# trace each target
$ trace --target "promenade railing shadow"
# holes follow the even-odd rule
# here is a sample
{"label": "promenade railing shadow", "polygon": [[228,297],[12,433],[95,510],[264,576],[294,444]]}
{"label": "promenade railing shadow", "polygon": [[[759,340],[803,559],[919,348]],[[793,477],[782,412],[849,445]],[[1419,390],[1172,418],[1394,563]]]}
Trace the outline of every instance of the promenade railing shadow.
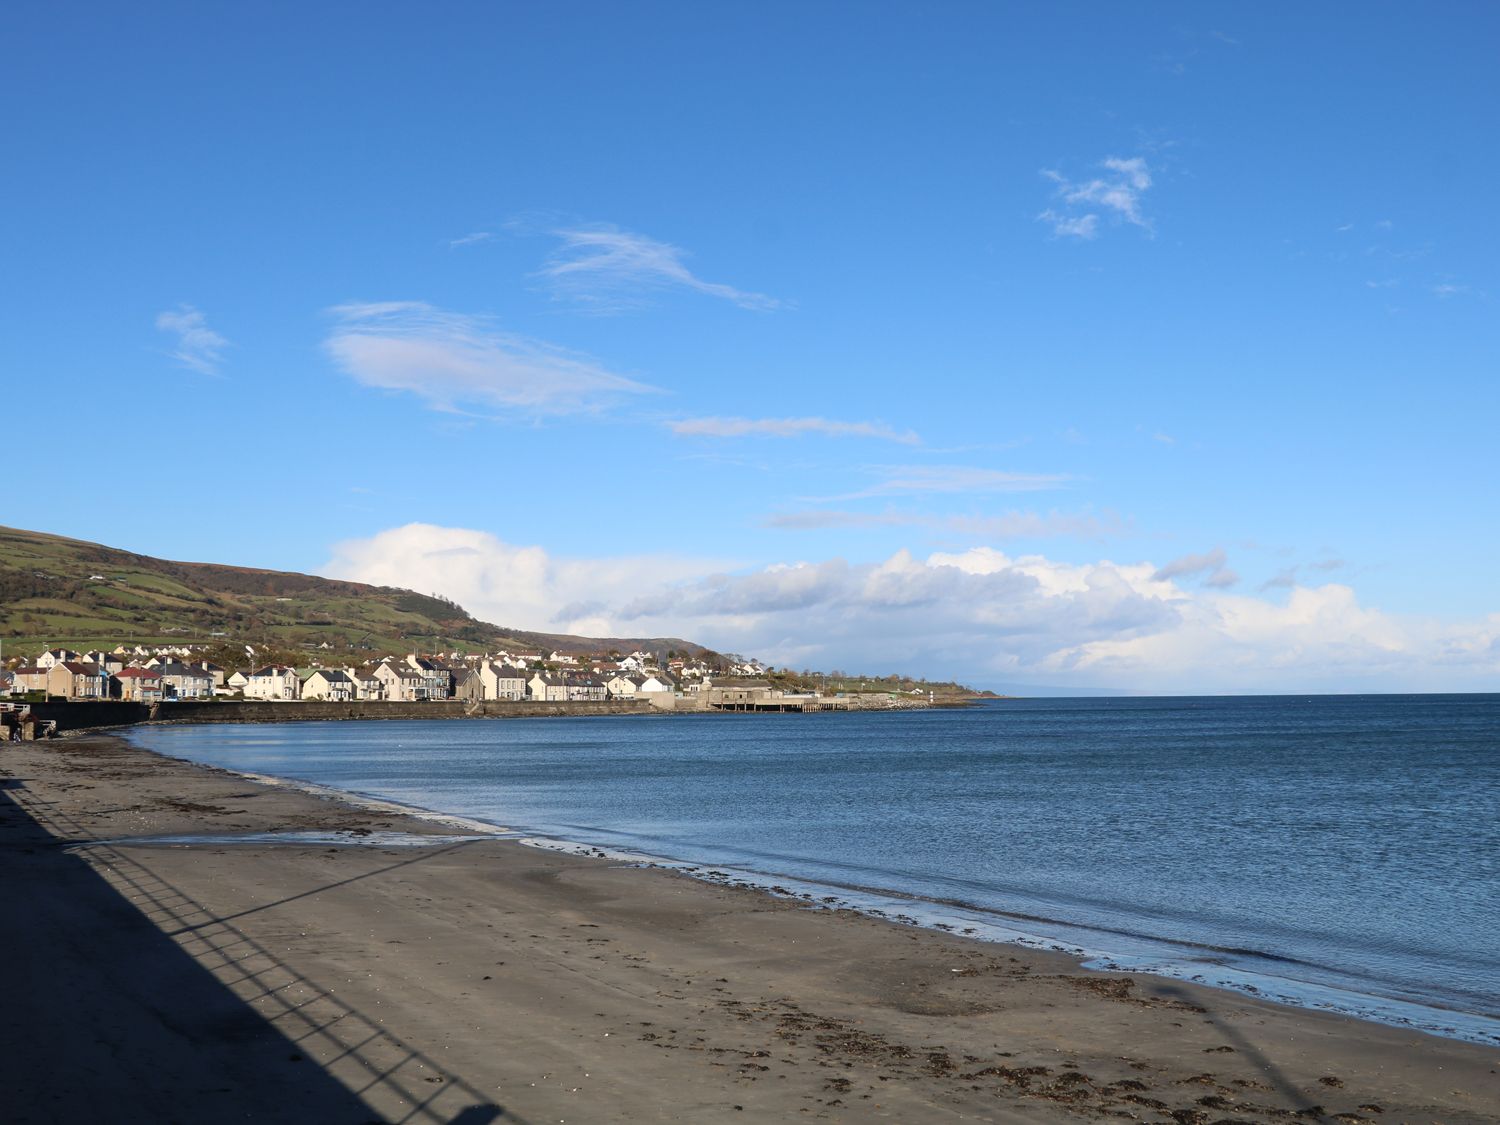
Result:
{"label": "promenade railing shadow", "polygon": [[[238,1120],[460,1125],[522,1120],[233,924],[280,902],[221,918],[120,847],[93,839],[85,827],[18,779],[0,779],[0,835],[17,862],[7,865],[0,845],[0,897],[8,900],[0,926],[0,959],[10,972],[27,963],[45,978],[30,982],[30,1002],[19,1007],[11,994],[9,1028],[0,1029],[0,1054],[13,1045],[24,1070],[6,1082],[7,1121],[72,1121],[102,1111],[95,1119]],[[201,1062],[204,1079],[180,1090],[161,1087],[179,1052],[188,1052],[187,1069]],[[124,1109],[133,1097],[149,1099],[165,1112],[132,1118]],[[457,843],[357,877],[370,878],[465,845]],[[46,1050],[27,1049],[26,1035],[51,1036]],[[37,942],[61,940],[71,949],[39,949]],[[24,1012],[33,1027],[17,1027],[16,1016]]]}
{"label": "promenade railing shadow", "polygon": [[[1318,1108],[1317,1103],[1288,1076],[1277,1064],[1230,1021],[1218,1017],[1212,1009],[1204,1009],[1205,1018],[1229,1041],[1231,1045],[1263,1073],[1274,1089],[1286,1099],[1287,1109],[1305,1118]],[[1158,986],[1158,991],[1164,996],[1201,1009],[1204,1001],[1201,995],[1192,995],[1177,985],[1167,984]]]}

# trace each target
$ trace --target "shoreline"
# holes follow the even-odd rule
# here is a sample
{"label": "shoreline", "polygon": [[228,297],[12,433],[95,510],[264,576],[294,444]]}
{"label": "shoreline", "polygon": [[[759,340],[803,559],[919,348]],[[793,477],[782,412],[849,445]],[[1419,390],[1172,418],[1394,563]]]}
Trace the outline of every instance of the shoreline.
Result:
{"label": "shoreline", "polygon": [[[11,898],[69,918],[50,942],[44,916],[7,955],[20,970],[19,1024],[0,1043],[22,1078],[22,1120],[49,1120],[38,1077],[89,1073],[48,984],[75,970],[92,937],[113,948],[122,926],[142,944],[140,961],[98,968],[134,977],[159,960],[192,957],[199,977],[217,971],[198,945],[210,931],[271,952],[315,1007],[352,1006],[301,1048],[302,1076],[321,1071],[330,1101],[361,1087],[364,1118],[401,1119],[423,1094],[450,1119],[489,1098],[515,1120],[746,1120],[744,1116],[1065,1121],[1119,1112],[1160,1121],[1385,1120],[1500,1121],[1496,1050],[1177,981],[1091,972],[1067,955],[898,925],[846,910],[807,911],[803,901],[667,871],[520,845],[515,836],[473,835],[455,843],[454,828],[390,802],[380,809],[173,759],[103,734],[0,750],[0,839],[21,861],[5,875]],[[19,895],[30,865],[68,870],[87,896],[159,880],[212,922],[164,924],[139,902],[96,919],[46,879]],[[442,1071],[440,1083],[368,1082],[372,1063],[326,1028],[357,1025],[375,1011],[381,1034]],[[160,1056],[151,1075],[117,1058],[101,1060],[94,1084],[131,1104],[133,1087],[166,1084],[161,1097],[181,1095],[195,1052],[219,1055],[211,1034],[202,1046]],[[163,1021],[128,985],[89,999],[110,1008],[97,1027],[136,1034]],[[237,996],[239,1022],[271,1029],[303,1017],[275,1012],[287,989],[219,984]],[[270,830],[323,832],[320,842],[223,843]],[[378,833],[393,830],[436,839],[434,848],[380,844]],[[190,846],[149,844],[150,836],[199,836]],[[282,1062],[254,1080],[274,1089]]]}
{"label": "shoreline", "polygon": [[152,704],[115,700],[6,701],[26,708],[37,720],[51,722],[58,733],[90,731],[102,732],[136,726],[361,721],[405,721],[703,715],[783,717],[789,714],[859,714],[966,709],[989,701],[981,697],[951,698],[932,702],[902,699],[826,699],[807,707],[718,708],[694,700],[681,706],[655,704],[643,696],[602,701],[549,701],[527,700],[467,702],[455,699],[411,703],[387,701],[261,700],[189,700]]}
{"label": "shoreline", "polygon": [[1138,951],[1129,955],[1094,946],[1097,939],[1108,943],[1108,933],[1061,919],[1018,914],[951,899],[752,870],[733,863],[698,862],[593,841],[538,834],[371,794],[290,778],[206,765],[139,744],[126,730],[122,735],[130,744],[171,761],[370,810],[380,814],[412,817],[430,823],[558,852],[678,873],[696,881],[748,890],[793,901],[810,910],[847,911],[894,924],[955,934],[985,943],[1048,951],[1070,957],[1083,969],[1112,974],[1139,973],[1166,980],[1184,981],[1297,1009],[1326,1012],[1384,1026],[1500,1049],[1500,1019],[1428,1002],[1417,1001],[1191,959],[1192,949],[1213,953],[1218,948],[1127,934],[1135,944],[1161,949],[1157,957]]}

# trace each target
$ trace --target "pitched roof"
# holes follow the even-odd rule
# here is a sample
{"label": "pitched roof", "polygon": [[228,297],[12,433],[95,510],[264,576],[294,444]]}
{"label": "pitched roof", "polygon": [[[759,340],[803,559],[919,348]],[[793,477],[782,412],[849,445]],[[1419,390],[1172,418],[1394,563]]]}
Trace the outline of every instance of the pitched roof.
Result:
{"label": "pitched roof", "polygon": [[157,671],[163,675],[169,676],[186,677],[201,679],[211,678],[209,674],[202,669],[176,662],[168,662],[157,666]]}

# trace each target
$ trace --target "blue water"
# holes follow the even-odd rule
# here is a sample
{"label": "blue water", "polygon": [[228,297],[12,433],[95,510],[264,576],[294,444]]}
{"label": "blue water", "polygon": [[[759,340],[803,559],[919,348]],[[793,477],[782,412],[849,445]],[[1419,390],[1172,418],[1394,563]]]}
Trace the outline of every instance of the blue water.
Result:
{"label": "blue water", "polygon": [[831,888],[856,905],[905,902],[904,914],[989,936],[1033,938],[1084,950],[1101,964],[1180,976],[1500,1044],[1500,695],[1021,700],[955,711],[767,716],[724,715],[475,721],[319,723],[142,728],[134,737],[160,752],[227,768],[297,779],[499,824],[537,835]]}

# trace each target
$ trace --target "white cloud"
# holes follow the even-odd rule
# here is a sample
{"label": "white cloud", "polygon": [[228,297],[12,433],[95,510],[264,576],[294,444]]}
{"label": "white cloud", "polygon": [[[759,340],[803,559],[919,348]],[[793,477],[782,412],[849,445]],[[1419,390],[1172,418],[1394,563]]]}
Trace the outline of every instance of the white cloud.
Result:
{"label": "white cloud", "polygon": [[865,437],[912,445],[920,445],[920,438],[912,431],[897,431],[885,424],[876,422],[845,422],[816,417],[797,417],[753,419],[737,417],[701,417],[676,420],[668,423],[669,428],[680,436],[730,437],[753,436],[793,437],[815,434],[834,437]]}
{"label": "white cloud", "polygon": [[563,242],[540,272],[558,294],[610,311],[640,305],[644,290],[680,287],[725,300],[746,309],[771,311],[783,303],[769,296],[699,279],[685,264],[686,251],[673,245],[607,225],[553,229],[550,231]]}
{"label": "white cloud", "polygon": [[596,409],[620,395],[646,393],[655,389],[606,370],[591,359],[544,343],[497,331],[486,318],[449,312],[422,302],[345,304],[329,310],[338,322],[323,345],[340,369],[367,386],[414,393],[439,410],[458,410],[462,405],[529,409],[546,413]]}
{"label": "white cloud", "polygon": [[1078,216],[1069,216],[1049,208],[1038,215],[1038,220],[1050,223],[1056,235],[1064,237],[1074,237],[1084,240],[1090,240],[1096,237],[1098,232],[1098,215],[1091,213]]}
{"label": "white cloud", "polygon": [[1054,170],[1043,170],[1042,175],[1056,184],[1055,195],[1061,206],[1046,209],[1037,216],[1038,220],[1050,224],[1057,235],[1091,239],[1097,235],[1101,215],[1138,226],[1149,231],[1152,225],[1141,211],[1142,196],[1154,185],[1152,175],[1143,157],[1120,158],[1111,156],[1099,164],[1108,174],[1083,181],[1074,181]]}
{"label": "white cloud", "polygon": [[1209,552],[1202,554],[1191,554],[1180,557],[1169,562],[1157,570],[1153,576],[1153,581],[1167,581],[1176,578],[1222,567],[1226,561],[1226,552],[1221,548],[1216,547]]}
{"label": "white cloud", "polygon": [[182,365],[206,375],[218,375],[222,351],[229,346],[229,341],[206,325],[204,314],[191,305],[183,304],[176,309],[160,312],[156,318],[155,325],[160,330],[174,334],[177,338],[175,347],[169,354]]}
{"label": "white cloud", "polygon": [[339,577],[374,584],[437,592],[453,598],[479,618],[515,628],[606,636],[619,624],[618,616],[609,614],[604,607],[624,605],[640,588],[693,579],[724,566],[723,560],[661,556],[566,559],[555,557],[540,547],[511,545],[488,532],[415,523],[337,544],[324,572]]}
{"label": "white cloud", "polygon": [[493,240],[495,236],[493,232],[485,231],[477,231],[448,241],[449,248],[460,248],[465,246],[477,244]]}
{"label": "white cloud", "polygon": [[710,561],[676,557],[558,558],[537,547],[516,547],[484,532],[416,524],[340,545],[325,571],[341,578],[434,590],[454,598],[481,618],[514,627],[628,636],[675,635],[782,664],[844,667],[877,674],[895,670],[983,683],[1009,682],[1170,692],[1472,689],[1492,685],[1500,670],[1500,614],[1452,625],[1397,617],[1363,606],[1348,585],[1293,586],[1281,601],[1179,586],[1150,561],[1067,563],[1036,555],[1014,557],[987,546],[918,558],[903,550],[876,564],[835,559],[768,566],[750,573],[726,574]]}
{"label": "white cloud", "polygon": [[1109,512],[1102,517],[1087,513],[1013,511],[994,516],[953,515],[937,516],[913,512],[864,513],[827,509],[817,509],[798,512],[776,514],[765,518],[764,526],[782,530],[811,530],[916,527],[990,541],[1024,538],[1061,538],[1102,539],[1121,534],[1126,530],[1118,517]]}
{"label": "white cloud", "polygon": [[1049,490],[1063,486],[1072,479],[1069,475],[1023,473],[963,466],[940,465],[877,466],[885,479],[866,489],[846,494],[821,498],[818,502],[839,501],[897,495],[962,493],[985,494]]}

